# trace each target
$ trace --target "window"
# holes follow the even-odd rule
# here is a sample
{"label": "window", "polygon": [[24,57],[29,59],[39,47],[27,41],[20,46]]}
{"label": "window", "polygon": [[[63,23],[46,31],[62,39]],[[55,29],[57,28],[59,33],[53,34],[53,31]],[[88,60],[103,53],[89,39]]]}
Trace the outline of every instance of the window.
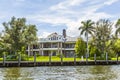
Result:
{"label": "window", "polygon": [[58,38],[61,39],[61,37]]}
{"label": "window", "polygon": [[54,41],[56,37],[53,37],[53,39]]}
{"label": "window", "polygon": [[57,39],[58,41],[58,36]]}
{"label": "window", "polygon": [[51,39],[52,40],[53,40],[52,36]]}

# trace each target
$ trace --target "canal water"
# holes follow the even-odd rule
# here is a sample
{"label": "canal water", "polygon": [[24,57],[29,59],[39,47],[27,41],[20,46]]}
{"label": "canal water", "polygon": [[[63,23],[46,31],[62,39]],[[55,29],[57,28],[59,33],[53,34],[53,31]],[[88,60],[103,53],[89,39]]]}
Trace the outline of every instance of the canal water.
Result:
{"label": "canal water", "polygon": [[21,67],[17,68],[19,67],[9,68],[0,68],[0,80],[120,80],[120,65],[114,65],[112,66],[59,66],[45,67],[47,66],[39,67]]}

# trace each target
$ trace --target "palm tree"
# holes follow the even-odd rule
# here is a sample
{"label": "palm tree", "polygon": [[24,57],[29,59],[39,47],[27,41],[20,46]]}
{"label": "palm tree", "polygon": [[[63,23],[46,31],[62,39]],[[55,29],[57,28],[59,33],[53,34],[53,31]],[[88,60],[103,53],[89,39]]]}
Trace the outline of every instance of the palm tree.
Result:
{"label": "palm tree", "polygon": [[115,32],[116,36],[119,32],[120,35],[120,19],[118,19],[115,25],[117,29],[116,30],[116,34]]}
{"label": "palm tree", "polygon": [[88,34],[92,35],[92,34],[94,31],[94,27],[93,26],[94,22],[90,20],[86,20],[88,21],[83,21],[81,22],[82,26],[79,27],[79,30],[81,30],[80,35],[86,34],[85,35],[87,43],[87,47],[86,60],[89,54],[88,43]]}

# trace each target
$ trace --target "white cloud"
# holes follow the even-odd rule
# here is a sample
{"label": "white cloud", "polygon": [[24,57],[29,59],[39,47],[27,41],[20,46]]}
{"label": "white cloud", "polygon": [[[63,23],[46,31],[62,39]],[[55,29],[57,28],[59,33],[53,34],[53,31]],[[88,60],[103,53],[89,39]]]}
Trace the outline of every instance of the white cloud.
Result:
{"label": "white cloud", "polygon": [[27,16],[27,19],[33,19],[37,21],[38,22],[42,22],[49,23],[55,25],[64,24],[71,21],[70,20],[70,19],[67,18],[63,16],[64,17],[61,17],[53,15],[46,15],[42,16],[40,15],[36,15],[34,16]]}
{"label": "white cloud", "polygon": [[24,2],[26,0],[15,0],[13,1],[20,2]]}
{"label": "white cloud", "polygon": [[109,0],[103,3],[109,5],[110,5],[120,0]]}
{"label": "white cloud", "polygon": [[[36,11],[35,14],[30,14],[32,15],[27,14],[27,16],[25,16],[30,22],[41,23],[41,22],[44,23],[49,23],[53,25],[54,27],[54,25],[58,25],[63,24],[67,26],[67,32],[68,32],[67,34],[71,36],[79,36],[79,33],[78,28],[80,27],[81,23],[81,21],[89,19],[91,19],[95,21],[101,18],[110,18],[115,16],[113,15],[109,15],[111,14],[106,13],[103,11],[97,11],[101,8],[107,6],[105,5],[110,5],[120,0],[93,0],[95,1],[87,0],[66,0],[62,1],[57,4],[53,5],[46,10],[43,9],[43,13],[41,10],[39,14],[39,11]],[[25,5],[24,1],[27,1],[25,0],[15,0],[15,4],[13,5],[22,6],[23,6],[23,2],[25,7]],[[51,33],[46,31],[42,31],[40,33],[42,32],[42,34],[40,34],[38,32],[38,36],[41,35],[40,37],[45,37]],[[10,14],[6,15],[3,14],[1,18],[0,16],[0,19],[2,19]],[[32,6],[28,6],[32,8],[35,4]],[[2,28],[1,26],[0,24],[0,28]],[[24,15],[23,13],[22,15]]]}
{"label": "white cloud", "polygon": [[[52,14],[46,14],[40,15],[40,14],[33,16],[34,15],[28,17],[35,19],[33,20],[35,20],[39,22],[49,23],[53,25],[56,25],[63,24],[67,26],[67,34],[71,36],[79,36],[79,32],[78,28],[80,27],[81,23],[81,21],[89,19],[93,19],[91,20],[96,21],[102,18],[110,18],[114,17],[114,16],[104,12],[98,12],[97,10],[105,6],[105,5],[109,5],[114,4],[112,3],[119,1],[117,0],[106,0],[108,1],[102,0],[97,0],[97,1],[93,3],[91,1],[87,0],[89,1],[86,0],[66,0],[62,2],[61,2],[56,5],[51,6],[49,11],[51,12],[54,11],[56,12]],[[83,5],[82,4],[83,3],[88,3],[88,4],[87,6],[78,7],[79,5]],[[44,33],[42,37],[43,37],[49,34],[49,32],[42,32]],[[71,9],[71,7],[76,7],[77,10]],[[89,3],[88,2],[88,1],[91,2]]]}
{"label": "white cloud", "polygon": [[52,33],[48,32],[43,32],[40,34],[38,34],[38,38],[45,38]]}
{"label": "white cloud", "polygon": [[82,3],[86,1],[87,0],[65,0],[65,1],[51,7],[51,8],[49,9],[54,10],[67,9],[72,6],[76,6],[81,4]]}

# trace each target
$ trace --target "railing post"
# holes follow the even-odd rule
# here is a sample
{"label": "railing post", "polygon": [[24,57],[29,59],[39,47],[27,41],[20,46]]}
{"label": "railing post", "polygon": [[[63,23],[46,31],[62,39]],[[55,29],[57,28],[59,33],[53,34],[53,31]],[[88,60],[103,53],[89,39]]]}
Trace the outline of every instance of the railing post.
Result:
{"label": "railing post", "polygon": [[84,59],[82,55],[81,57],[81,61],[84,61]]}
{"label": "railing post", "polygon": [[51,65],[51,52],[49,55],[49,65]]}
{"label": "railing post", "polygon": [[7,55],[3,54],[3,66],[5,66],[6,56]]}
{"label": "railing post", "polygon": [[76,54],[74,54],[74,65],[76,65]]}
{"label": "railing post", "polygon": [[21,58],[21,54],[18,54],[18,66],[20,66]]}
{"label": "railing post", "polygon": [[36,52],[34,55],[34,66],[36,66]]}
{"label": "railing post", "polygon": [[94,54],[94,59],[96,65],[96,54]]}
{"label": "railing post", "polygon": [[118,59],[119,55],[117,53],[117,65],[118,63]]}
{"label": "railing post", "polygon": [[106,53],[106,62],[108,65],[108,53]]}
{"label": "railing post", "polygon": [[86,52],[86,64],[88,64],[88,54]]}
{"label": "railing post", "polygon": [[63,56],[61,52],[61,65],[63,65]]}

